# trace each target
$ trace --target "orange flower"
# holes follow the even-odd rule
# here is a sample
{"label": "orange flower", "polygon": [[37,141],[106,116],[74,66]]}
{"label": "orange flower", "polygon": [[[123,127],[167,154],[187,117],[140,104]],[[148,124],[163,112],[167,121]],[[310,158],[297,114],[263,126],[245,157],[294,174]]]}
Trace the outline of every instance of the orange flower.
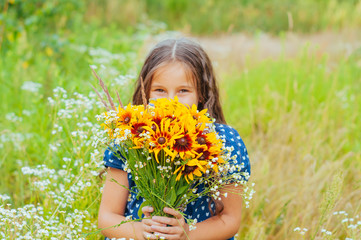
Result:
{"label": "orange flower", "polygon": [[196,135],[195,135],[190,132],[186,132],[185,134],[184,132],[182,137],[176,140],[173,146],[173,152],[172,161],[179,153],[179,156],[183,159],[190,158],[194,158],[197,154],[198,153],[194,150],[196,149],[200,147],[200,146],[196,141]]}
{"label": "orange flower", "polygon": [[204,109],[200,111],[197,110],[197,106],[193,104],[191,108],[190,109],[190,113],[194,119],[201,123],[212,123],[212,119],[210,118],[206,115],[207,111],[207,109]]}
{"label": "orange flower", "polygon": [[175,175],[178,171],[179,172],[176,178],[176,181],[180,180],[181,176],[183,175],[188,183],[189,183],[188,179],[193,181],[194,178],[193,175],[200,177],[202,176],[202,172],[204,172],[206,171],[206,167],[205,166],[207,163],[207,161],[200,161],[196,159],[192,159],[185,164],[177,168],[174,173]]}
{"label": "orange flower", "polygon": [[152,127],[143,127],[150,132],[150,137],[148,141],[149,143],[150,149],[149,147],[149,152],[154,152],[156,159],[156,160],[159,164],[158,153],[162,150],[169,156],[173,156],[174,154],[170,149],[172,148],[175,142],[175,140],[183,137],[182,133],[178,125],[176,125],[172,127],[170,127],[170,119],[167,119],[163,118],[160,123],[159,125],[154,123],[153,122]]}

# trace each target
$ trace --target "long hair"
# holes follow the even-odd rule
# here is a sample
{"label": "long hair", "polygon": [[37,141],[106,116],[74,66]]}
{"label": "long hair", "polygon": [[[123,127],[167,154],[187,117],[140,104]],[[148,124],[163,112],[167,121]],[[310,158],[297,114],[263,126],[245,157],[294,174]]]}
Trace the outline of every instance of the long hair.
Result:
{"label": "long hair", "polygon": [[[157,69],[170,63],[175,62],[181,63],[190,74],[196,86],[198,97],[198,110],[208,109],[208,112],[212,118],[214,118],[216,122],[226,124],[219,98],[219,91],[215,74],[210,60],[207,54],[199,44],[186,38],[180,38],[178,39],[168,39],[159,43],[151,50],[146,59],[138,77],[132,101],[135,105],[143,104],[142,94],[141,79],[143,80],[144,88],[146,97],[149,101],[151,83],[154,75]],[[210,202],[209,207],[212,215],[221,213],[224,207],[223,202],[212,198]],[[214,202],[215,206],[215,211],[212,210],[211,206],[211,202]]]}
{"label": "long hair", "polygon": [[142,104],[141,85],[141,78],[143,80],[146,98],[149,99],[151,84],[153,76],[157,69],[169,63],[176,62],[180,62],[191,74],[197,90],[198,98],[198,110],[207,109],[211,117],[215,119],[217,123],[226,123],[223,113],[219,98],[219,92],[217,83],[212,64],[207,54],[200,45],[186,38],[180,38],[178,39],[171,39],[165,40],[159,43],[151,50],[146,59],[138,77],[132,100],[133,104]]}

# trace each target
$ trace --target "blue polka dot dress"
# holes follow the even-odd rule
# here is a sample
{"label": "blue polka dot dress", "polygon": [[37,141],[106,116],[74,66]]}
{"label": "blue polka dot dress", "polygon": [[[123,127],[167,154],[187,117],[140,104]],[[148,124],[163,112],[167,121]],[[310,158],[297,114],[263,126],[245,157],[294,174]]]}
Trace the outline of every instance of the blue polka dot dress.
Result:
{"label": "blue polka dot dress", "polygon": [[[218,133],[220,137],[226,139],[225,143],[226,147],[233,147],[232,156],[236,155],[235,160],[231,160],[231,163],[237,165],[242,166],[241,171],[246,172],[250,175],[250,164],[248,155],[246,147],[243,141],[236,130],[228,125],[220,124],[216,123],[215,126]],[[209,196],[202,196],[195,201],[188,204],[184,212],[186,217],[190,219],[197,219],[197,223],[203,221],[213,216],[209,208],[210,207],[214,213],[215,211],[215,205]],[[130,193],[129,196],[124,216],[131,216],[135,219],[138,219],[138,211],[144,199],[140,196],[137,200],[137,195],[138,191],[130,173],[128,173],[129,188],[135,192]],[[120,159],[113,154],[113,152],[107,149],[104,154],[104,163],[106,167],[110,167],[119,169],[123,170],[125,166],[124,159]],[[202,186],[198,187],[198,191],[202,191]],[[229,239],[233,239],[233,237]]]}

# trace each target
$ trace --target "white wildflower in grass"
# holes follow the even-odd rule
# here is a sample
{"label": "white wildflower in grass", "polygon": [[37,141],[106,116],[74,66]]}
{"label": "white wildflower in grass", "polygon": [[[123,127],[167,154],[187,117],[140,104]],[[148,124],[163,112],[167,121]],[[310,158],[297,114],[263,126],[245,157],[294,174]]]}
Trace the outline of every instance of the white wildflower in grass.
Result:
{"label": "white wildflower in grass", "polygon": [[85,45],[81,45],[72,43],[73,44],[69,44],[69,48],[71,48],[71,49],[80,53],[85,53],[88,49],[89,48]]}
{"label": "white wildflower in grass", "polygon": [[51,105],[49,106],[54,106],[56,102],[53,98],[49,97],[47,99],[49,104]]}
{"label": "white wildflower in grass", "polygon": [[10,197],[8,195],[4,194],[0,194],[0,200],[4,202],[4,201],[9,200],[10,200]]}
{"label": "white wildflower in grass", "polygon": [[308,230],[309,229],[305,228],[295,227],[297,228],[293,228],[295,229],[292,231],[297,232],[301,235],[305,235]]}
{"label": "white wildflower in grass", "polygon": [[[334,230],[331,230],[329,226],[330,231],[325,228],[321,228],[318,233],[313,233],[313,235],[318,236],[323,238],[321,239],[338,239],[336,236],[341,233],[338,231],[340,231],[339,227],[340,225],[344,227],[344,231],[343,233],[345,237],[344,239],[355,239],[355,235],[356,236],[361,236],[361,223],[360,218],[358,214],[353,217],[348,217],[350,214],[345,211],[336,211],[329,215],[333,218],[339,219],[339,222],[336,222],[335,226],[336,226]],[[309,230],[306,228],[301,229],[300,227],[296,227],[294,230],[295,232],[299,232],[299,234],[304,235]],[[336,219],[330,219],[333,221]],[[311,232],[312,234],[312,229]]]}
{"label": "white wildflower in grass", "polygon": [[2,228],[0,224],[0,229],[3,235],[7,237],[6,239],[21,239],[20,236],[24,239],[64,239],[64,236],[68,236],[68,239],[84,239],[82,235],[90,230],[95,230],[96,226],[90,222],[85,221],[90,217],[89,211],[70,211],[61,213],[56,217],[50,213],[45,213],[43,207],[30,204],[14,209],[0,204],[0,215],[1,221],[6,228]]}
{"label": "white wildflower in grass", "polygon": [[118,75],[118,76],[114,78],[114,82],[110,85],[113,86],[124,86],[129,84],[134,81],[134,79],[137,77],[134,75],[126,74],[128,75]]}
{"label": "white wildflower in grass", "polygon": [[15,148],[16,150],[20,150],[22,146],[21,142],[22,143],[32,138],[34,134],[30,133],[20,133],[12,132],[8,130],[4,130],[0,135],[0,145],[5,144],[11,143]]}
{"label": "white wildflower in grass", "polygon": [[31,111],[24,109],[23,111],[22,109],[22,114],[26,116],[28,116],[32,115],[32,111]]}
{"label": "white wildflower in grass", "polygon": [[90,65],[91,68],[95,70],[96,69],[98,68],[97,65]]}
{"label": "white wildflower in grass", "polygon": [[42,84],[29,81],[25,81],[21,87],[22,90],[31,92],[36,93],[37,93],[42,86]]}
{"label": "white wildflower in grass", "polygon": [[321,232],[322,233],[328,236],[331,236],[332,234],[332,232],[325,229],[322,229]]}
{"label": "white wildflower in grass", "polygon": [[[96,230],[96,225],[89,221],[90,215],[87,211],[76,209],[72,210],[80,196],[88,190],[92,185],[89,180],[81,179],[73,174],[70,169],[65,169],[57,170],[49,168],[45,164],[39,165],[34,168],[30,167],[22,167],[22,173],[29,176],[31,185],[33,186],[34,191],[47,191],[47,201],[57,208],[45,208],[30,204],[18,209],[10,208],[10,205],[1,205],[1,201],[10,199],[5,195],[0,195],[0,215],[3,225],[7,228],[3,229],[0,224],[0,230],[10,239],[18,238],[19,234],[24,237],[29,236],[29,239],[46,239],[51,236],[54,239],[64,239],[64,235],[69,239],[85,239],[82,234]],[[85,163],[84,166],[91,167]],[[33,226],[31,229],[26,226]],[[83,168],[83,173],[87,169]]]}
{"label": "white wildflower in grass", "polygon": [[9,114],[8,112],[5,116],[6,120],[13,122],[22,122],[23,120],[23,118],[16,115],[15,113],[11,112]]}
{"label": "white wildflower in grass", "polygon": [[57,152],[60,146],[61,146],[60,143],[56,143],[54,144],[50,144],[48,145],[50,150],[54,151],[52,152]]}

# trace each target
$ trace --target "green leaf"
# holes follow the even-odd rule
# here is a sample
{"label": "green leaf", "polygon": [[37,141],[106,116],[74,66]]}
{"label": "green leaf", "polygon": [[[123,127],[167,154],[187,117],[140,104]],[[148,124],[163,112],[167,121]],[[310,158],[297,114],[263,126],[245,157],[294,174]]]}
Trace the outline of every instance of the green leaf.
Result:
{"label": "green leaf", "polygon": [[176,195],[179,196],[184,194],[182,193],[186,192],[184,191],[190,187],[187,185],[180,187],[177,191]]}
{"label": "green leaf", "polygon": [[174,187],[172,187],[168,194],[166,199],[167,203],[168,203],[172,206],[173,206],[177,198],[177,195],[175,190]]}
{"label": "green leaf", "polygon": [[142,208],[146,206],[150,206],[150,203],[148,201],[144,201],[140,206],[139,210],[138,211],[138,217],[141,218],[143,213],[142,210]]}

